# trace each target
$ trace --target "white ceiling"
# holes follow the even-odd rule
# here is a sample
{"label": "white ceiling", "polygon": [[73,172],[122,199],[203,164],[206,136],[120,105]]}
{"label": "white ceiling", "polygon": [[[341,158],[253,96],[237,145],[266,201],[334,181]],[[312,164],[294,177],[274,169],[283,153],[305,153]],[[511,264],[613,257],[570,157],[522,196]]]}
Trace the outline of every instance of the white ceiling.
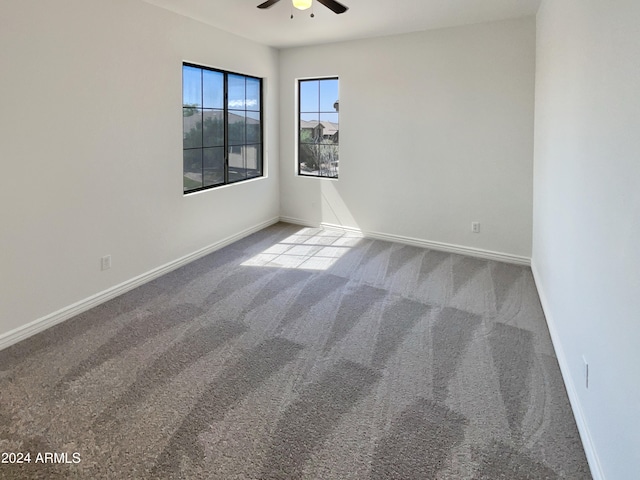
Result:
{"label": "white ceiling", "polygon": [[[336,15],[315,0],[313,10],[316,18],[309,18],[311,10],[301,11],[291,8],[291,0],[282,0],[266,11],[255,8],[265,0],[143,0],[147,2],[263,44],[279,48],[328,43],[345,40],[380,36],[506,19],[536,14],[541,0],[338,0],[350,8],[345,14]],[[293,10],[294,19],[289,18]]]}

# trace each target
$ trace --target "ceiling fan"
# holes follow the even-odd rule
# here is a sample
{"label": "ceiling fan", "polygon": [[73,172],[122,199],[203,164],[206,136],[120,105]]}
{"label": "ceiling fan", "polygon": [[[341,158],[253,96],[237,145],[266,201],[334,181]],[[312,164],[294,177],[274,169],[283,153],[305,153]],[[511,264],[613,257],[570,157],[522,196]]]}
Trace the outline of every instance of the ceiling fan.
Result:
{"label": "ceiling fan", "polygon": [[[341,14],[347,11],[349,8],[335,0],[316,0],[321,4],[328,8],[337,14]],[[292,0],[293,5],[296,9],[304,10],[310,7],[312,3],[312,0]],[[268,0],[258,6],[259,9],[265,9],[269,8],[280,0]]]}

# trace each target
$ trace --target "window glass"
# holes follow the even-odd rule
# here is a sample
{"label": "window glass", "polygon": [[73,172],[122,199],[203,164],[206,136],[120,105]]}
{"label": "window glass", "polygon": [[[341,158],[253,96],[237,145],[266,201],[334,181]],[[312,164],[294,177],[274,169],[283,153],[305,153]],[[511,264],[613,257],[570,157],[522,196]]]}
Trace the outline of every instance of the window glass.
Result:
{"label": "window glass", "polygon": [[183,64],[183,192],[187,193],[262,176],[263,172],[262,155],[262,79],[188,64]]}
{"label": "window glass", "polygon": [[207,108],[224,109],[224,74],[221,72],[207,70],[203,70],[203,107]]}
{"label": "window glass", "polygon": [[237,111],[230,111],[228,115],[229,145],[241,145],[245,143],[245,113]]}
{"label": "window glass", "polygon": [[299,80],[298,141],[298,174],[302,176],[309,176],[338,178],[339,164],[339,80],[335,78]]}
{"label": "window glass", "polygon": [[245,77],[230,74],[228,77],[228,108],[236,110],[245,110]]}
{"label": "window glass", "polygon": [[336,110],[334,105],[338,98],[338,79],[332,80],[324,80],[320,82],[319,111],[322,112],[335,112]]}
{"label": "window glass", "polygon": [[251,78],[247,78],[246,83],[246,99],[245,104],[247,110],[255,112],[259,112],[261,105],[261,91],[260,80]]}
{"label": "window glass", "polygon": [[319,81],[315,80],[308,81],[300,81],[300,112],[315,112],[319,111]]}
{"label": "window glass", "polygon": [[186,66],[183,69],[183,106],[193,106],[197,107],[202,106],[202,69]]}

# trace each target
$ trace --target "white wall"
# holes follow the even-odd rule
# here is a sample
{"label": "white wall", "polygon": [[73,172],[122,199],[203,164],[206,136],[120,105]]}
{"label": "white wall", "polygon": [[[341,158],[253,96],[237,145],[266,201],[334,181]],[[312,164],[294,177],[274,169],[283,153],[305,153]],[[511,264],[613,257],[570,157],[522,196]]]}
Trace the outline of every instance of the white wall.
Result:
{"label": "white wall", "polygon": [[[531,255],[532,184],[535,45],[535,18],[521,19],[281,51],[280,75],[281,117],[281,211],[283,216],[314,224],[324,222],[359,228],[363,230],[470,247],[527,257]],[[340,77],[340,177],[338,181],[296,176],[296,78],[333,75]],[[471,234],[471,221],[481,221],[482,234]]]}
{"label": "white wall", "polygon": [[[612,480],[638,478],[640,465],[640,134],[640,3],[634,0],[565,0],[544,2],[538,14],[534,206],[533,267],[567,385],[595,476]],[[589,389],[585,388],[582,355],[589,361]]]}
{"label": "white wall", "polygon": [[[3,0],[0,4],[0,148],[1,181],[0,196],[0,337],[9,331],[279,215],[278,154],[278,52],[139,1],[125,0]],[[266,78],[266,154],[269,177],[185,197],[182,193],[182,90],[181,63],[185,60]],[[100,256],[112,254],[113,269],[100,272]]]}

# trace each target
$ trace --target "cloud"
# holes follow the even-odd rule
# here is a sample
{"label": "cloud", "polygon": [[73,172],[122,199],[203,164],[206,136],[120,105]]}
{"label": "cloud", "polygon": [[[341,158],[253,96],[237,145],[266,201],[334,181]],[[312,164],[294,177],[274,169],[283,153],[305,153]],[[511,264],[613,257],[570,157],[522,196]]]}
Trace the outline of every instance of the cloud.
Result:
{"label": "cloud", "polygon": [[251,100],[233,100],[229,102],[229,108],[236,109],[243,109],[247,108],[252,109],[256,109],[258,106],[258,102],[255,98]]}

